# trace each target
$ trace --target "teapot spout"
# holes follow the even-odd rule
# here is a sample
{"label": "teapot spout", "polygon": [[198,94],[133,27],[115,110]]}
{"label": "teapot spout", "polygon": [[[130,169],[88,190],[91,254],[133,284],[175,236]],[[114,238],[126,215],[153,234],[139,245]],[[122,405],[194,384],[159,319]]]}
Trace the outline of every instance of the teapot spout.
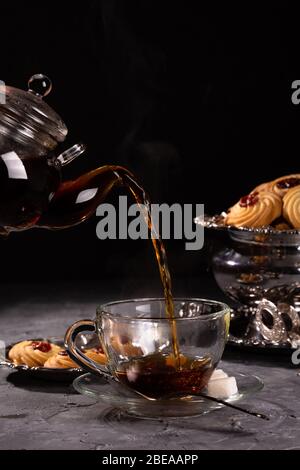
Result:
{"label": "teapot spout", "polygon": [[62,153],[57,157],[57,161],[62,165],[60,166],[66,166],[81,155],[86,151],[86,146],[84,143],[80,142],[81,143],[76,144]]}

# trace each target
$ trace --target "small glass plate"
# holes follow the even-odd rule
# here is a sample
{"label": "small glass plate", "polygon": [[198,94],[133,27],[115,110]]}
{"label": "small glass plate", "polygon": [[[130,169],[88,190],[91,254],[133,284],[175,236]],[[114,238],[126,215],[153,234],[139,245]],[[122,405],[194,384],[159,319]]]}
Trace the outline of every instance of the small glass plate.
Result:
{"label": "small glass plate", "polygon": [[[76,378],[73,383],[75,390],[81,394],[86,395],[112,407],[118,408],[136,416],[153,418],[154,417],[185,417],[205,414],[209,412],[223,407],[224,405],[210,401],[202,397],[194,396],[164,400],[148,400],[136,394],[125,387],[112,380],[108,380],[101,376],[97,376],[89,373]],[[236,374],[234,374],[237,382],[239,393],[224,400],[232,404],[239,401],[243,398],[259,391],[263,388],[264,384],[260,378],[252,375]]]}

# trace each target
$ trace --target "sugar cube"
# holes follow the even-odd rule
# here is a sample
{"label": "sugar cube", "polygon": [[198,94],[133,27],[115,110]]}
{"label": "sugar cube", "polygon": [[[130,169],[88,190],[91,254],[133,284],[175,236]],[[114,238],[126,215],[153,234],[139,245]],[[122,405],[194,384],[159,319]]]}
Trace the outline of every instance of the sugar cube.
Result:
{"label": "sugar cube", "polygon": [[214,370],[214,371],[211,376],[210,381],[219,379],[228,377],[228,373],[227,375],[223,370],[219,369],[218,369]]}
{"label": "sugar cube", "polygon": [[239,392],[238,391],[236,380],[235,377],[224,377],[222,378],[216,379],[209,382],[207,386],[207,393],[208,395],[218,399],[219,398],[221,399],[228,398],[233,395]]}

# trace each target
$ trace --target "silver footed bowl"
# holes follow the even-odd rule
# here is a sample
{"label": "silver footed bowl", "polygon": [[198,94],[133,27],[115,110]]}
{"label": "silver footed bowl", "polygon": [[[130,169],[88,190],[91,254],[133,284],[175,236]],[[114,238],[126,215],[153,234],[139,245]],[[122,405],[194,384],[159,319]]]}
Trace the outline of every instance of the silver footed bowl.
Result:
{"label": "silver footed bowl", "polygon": [[225,245],[212,256],[212,269],[217,284],[228,298],[232,308],[231,333],[229,343],[248,347],[296,349],[300,346],[300,230],[278,230],[270,226],[254,228],[226,226],[224,222],[224,214],[217,216],[207,216],[196,218],[195,222],[210,230],[223,232],[226,236]]}

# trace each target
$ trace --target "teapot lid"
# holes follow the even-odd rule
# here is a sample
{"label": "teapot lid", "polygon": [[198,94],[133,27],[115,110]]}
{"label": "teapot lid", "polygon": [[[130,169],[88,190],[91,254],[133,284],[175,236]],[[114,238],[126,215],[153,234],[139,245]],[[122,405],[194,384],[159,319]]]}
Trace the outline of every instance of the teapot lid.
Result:
{"label": "teapot lid", "polygon": [[31,77],[28,82],[28,91],[24,91],[16,88],[10,87],[0,83],[0,133],[24,144],[33,143],[38,144],[48,150],[55,148],[58,143],[65,140],[68,130],[65,124],[60,117],[47,103],[42,99],[49,94],[52,88],[51,80],[47,76],[40,74],[36,74]]}

